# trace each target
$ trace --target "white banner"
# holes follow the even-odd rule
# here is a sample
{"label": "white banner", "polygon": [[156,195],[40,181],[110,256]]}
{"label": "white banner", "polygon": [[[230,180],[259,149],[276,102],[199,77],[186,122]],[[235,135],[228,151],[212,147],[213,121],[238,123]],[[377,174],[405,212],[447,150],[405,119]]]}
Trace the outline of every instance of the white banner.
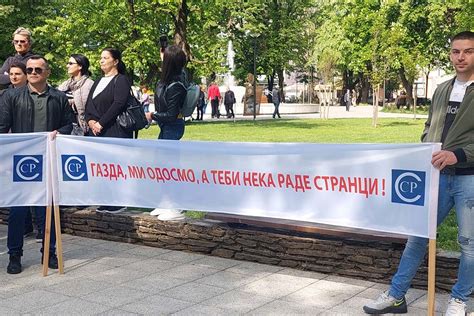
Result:
{"label": "white banner", "polygon": [[432,152],[440,149],[440,144],[349,144],[345,145],[292,143],[235,143],[137,140],[77,137],[59,135],[56,141],[58,172],[58,197],[60,205],[104,205],[173,208],[189,210],[215,211],[236,214],[291,219],[433,238],[436,234],[436,215],[439,173],[430,164]]}
{"label": "white banner", "polygon": [[47,133],[29,133],[27,134],[0,134],[0,206],[4,207],[11,206],[43,206],[47,205],[48,187],[49,176],[47,166],[48,159],[47,154]]}

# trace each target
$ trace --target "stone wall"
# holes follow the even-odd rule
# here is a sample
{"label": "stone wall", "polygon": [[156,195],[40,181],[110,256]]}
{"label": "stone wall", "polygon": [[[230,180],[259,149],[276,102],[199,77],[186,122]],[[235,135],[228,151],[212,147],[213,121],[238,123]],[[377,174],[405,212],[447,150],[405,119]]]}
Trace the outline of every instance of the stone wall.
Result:
{"label": "stone wall", "polygon": [[[226,223],[214,220],[187,220],[176,222],[163,222],[145,213],[128,212],[114,215],[99,213],[89,209],[80,210],[68,209],[62,211],[62,228],[64,233],[93,238],[140,244],[170,249],[197,252],[220,257],[251,261],[300,269],[387,283],[395,271],[405,243],[398,238],[386,238],[382,241],[356,235],[340,237],[329,234],[299,232],[292,230],[271,228],[252,225]],[[437,281],[436,285],[439,290],[449,290],[455,281],[459,259],[459,254],[438,253],[436,265]],[[425,262],[415,278],[413,285],[417,287],[426,288],[427,282],[427,268]],[[0,209],[0,223],[6,223],[8,211]]]}

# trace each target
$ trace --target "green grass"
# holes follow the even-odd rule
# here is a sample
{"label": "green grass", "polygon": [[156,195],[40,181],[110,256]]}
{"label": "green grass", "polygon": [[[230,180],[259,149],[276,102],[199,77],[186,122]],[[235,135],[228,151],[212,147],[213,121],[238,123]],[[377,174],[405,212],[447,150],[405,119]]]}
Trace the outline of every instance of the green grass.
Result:
{"label": "green grass", "polygon": [[[397,108],[394,104],[390,104],[382,109],[381,111],[383,112],[390,113],[396,113],[413,114],[413,108],[407,109],[404,107],[399,108],[401,109],[397,109]],[[419,114],[428,114],[429,107],[427,106],[417,106],[416,113]]]}
{"label": "green grass", "polygon": [[[388,119],[384,118],[378,120],[378,127],[372,127],[372,119],[335,119],[325,120],[317,119],[287,120],[283,119],[277,120],[237,121],[235,122],[223,119],[218,121],[187,122],[185,135],[182,140],[249,142],[300,142],[323,143],[419,143],[425,119]],[[438,229],[437,245],[441,249],[458,251],[456,218],[453,213],[448,218]],[[158,126],[154,126],[140,132],[140,138],[147,139],[156,139],[159,132]],[[205,213],[197,211],[189,211],[187,216],[193,218],[202,218]]]}
{"label": "green grass", "polygon": [[[318,119],[294,120],[287,120],[281,119],[279,120],[235,121],[237,122],[224,120],[208,122],[187,122],[185,135],[182,140],[221,141],[250,142],[300,142],[323,143],[408,143],[419,142],[419,138],[423,129],[424,120],[402,119],[379,119],[377,128],[372,127],[372,119],[338,119],[322,120]],[[146,130],[140,131],[140,138],[149,139],[156,139],[160,129],[155,125]]]}

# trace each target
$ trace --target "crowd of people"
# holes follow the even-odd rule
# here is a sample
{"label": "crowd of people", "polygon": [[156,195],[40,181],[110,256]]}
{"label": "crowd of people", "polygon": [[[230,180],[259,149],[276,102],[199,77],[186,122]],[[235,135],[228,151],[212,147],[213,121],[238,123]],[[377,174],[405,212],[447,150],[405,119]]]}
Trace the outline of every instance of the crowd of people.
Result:
{"label": "crowd of people", "polygon": [[[117,122],[117,117],[125,111],[132,85],[126,74],[126,68],[119,50],[112,48],[102,49],[100,61],[101,77],[94,82],[90,79],[89,62],[86,56],[72,53],[66,67],[70,78],[56,88],[49,85],[50,65],[44,57],[30,51],[33,41],[30,30],[19,28],[13,34],[12,42],[17,53],[6,60],[0,70],[0,84],[9,86],[0,95],[0,133],[51,132],[53,137],[56,133],[71,134],[74,122],[81,129],[83,134],[92,137],[110,137],[133,138],[132,131],[123,129]],[[442,222],[453,207],[456,212],[459,230],[458,239],[461,249],[461,254],[458,278],[453,288],[446,315],[464,315],[467,301],[474,288],[474,147],[474,32],[467,31],[456,34],[451,40],[450,57],[457,77],[440,85],[434,93],[429,115],[421,141],[442,143],[442,150],[434,153],[431,164],[440,171],[438,210],[438,225]],[[186,96],[185,54],[177,45],[162,47],[161,56],[163,61],[161,77],[156,87],[154,96],[155,111],[146,113],[147,119],[156,121],[160,128],[158,139],[180,140],[185,132],[184,117],[179,113]],[[419,237],[410,237],[396,272],[387,291],[363,307],[368,314],[407,313],[406,293],[426,252],[427,239]],[[12,274],[21,273],[21,257],[23,253],[23,236],[26,230],[31,230],[30,207],[11,207],[8,223],[8,235],[7,244],[10,256],[7,272]],[[207,100],[212,104],[212,118],[220,118],[219,106],[222,96],[214,81],[207,90],[202,86],[198,106],[197,119],[202,120]],[[234,117],[235,94],[229,88],[223,99],[228,119]],[[45,230],[45,207],[34,207],[33,210],[42,236]],[[49,267],[57,270],[58,264],[55,252],[54,226],[52,226]],[[280,97],[277,89],[272,91],[275,110],[272,117],[280,117],[279,109]],[[175,218],[179,210],[157,210],[154,215],[165,215],[160,219]],[[120,211],[119,207],[103,206],[103,211],[113,212]],[[351,104],[351,93],[347,91],[345,100],[348,111]],[[253,98],[252,87],[248,85],[247,100]],[[145,95],[143,101],[148,101]]]}
{"label": "crowd of people", "polygon": [[[32,52],[33,37],[30,30],[21,27],[14,31],[12,43],[17,53],[5,60],[0,70],[0,84],[7,88],[0,91],[0,133],[51,132],[52,138],[57,134],[75,134],[93,137],[108,137],[133,138],[133,131],[125,129],[118,123],[117,118],[126,111],[128,98],[132,95],[132,84],[127,74],[127,70],[120,51],[114,48],[106,48],[101,51],[100,65],[101,76],[93,82],[89,69],[90,63],[87,57],[81,54],[72,54],[65,67],[69,78],[56,88],[47,82],[51,72],[50,64],[44,56]],[[161,47],[161,57],[163,61],[162,74],[155,91],[155,112],[149,112],[150,97],[146,88],[142,90],[141,100],[145,107],[146,116],[151,121],[156,121],[160,128],[158,139],[167,139],[180,140],[184,134],[184,117],[179,113],[185,98],[187,82],[184,73],[186,57],[182,49],[174,45]],[[9,214],[7,247],[9,255],[8,273],[15,274],[22,272],[21,262],[24,235],[33,232],[31,211],[33,211],[39,239],[44,243],[45,221],[46,207],[11,207]],[[57,269],[58,265],[55,249],[55,232],[52,224],[48,268]],[[125,209],[117,206],[99,206],[97,212],[117,213]]]}

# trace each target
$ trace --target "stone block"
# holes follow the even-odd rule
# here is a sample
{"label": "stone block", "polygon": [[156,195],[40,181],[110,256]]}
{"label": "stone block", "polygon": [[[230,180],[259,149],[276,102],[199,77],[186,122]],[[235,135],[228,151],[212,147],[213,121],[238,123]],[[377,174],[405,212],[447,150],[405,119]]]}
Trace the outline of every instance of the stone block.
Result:
{"label": "stone block", "polygon": [[233,258],[235,252],[227,249],[220,248],[218,249],[214,249],[211,253],[212,255],[224,258]]}

